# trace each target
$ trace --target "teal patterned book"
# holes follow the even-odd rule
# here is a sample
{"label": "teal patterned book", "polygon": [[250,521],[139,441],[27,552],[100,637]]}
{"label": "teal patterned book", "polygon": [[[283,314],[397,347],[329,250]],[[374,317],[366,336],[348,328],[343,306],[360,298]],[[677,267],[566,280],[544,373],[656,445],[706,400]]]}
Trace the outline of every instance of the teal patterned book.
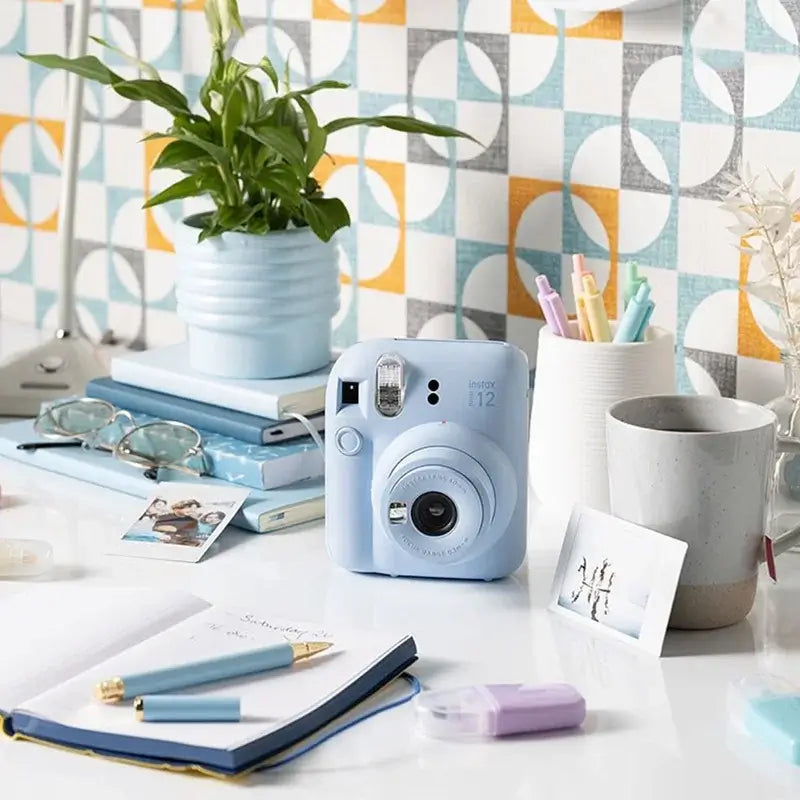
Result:
{"label": "teal patterned book", "polygon": [[[323,476],[324,460],[322,452],[310,436],[268,445],[255,445],[215,433],[200,430],[209,473],[212,477],[257,489],[272,489]],[[136,423],[142,424],[155,421],[154,417],[144,414],[134,414]]]}

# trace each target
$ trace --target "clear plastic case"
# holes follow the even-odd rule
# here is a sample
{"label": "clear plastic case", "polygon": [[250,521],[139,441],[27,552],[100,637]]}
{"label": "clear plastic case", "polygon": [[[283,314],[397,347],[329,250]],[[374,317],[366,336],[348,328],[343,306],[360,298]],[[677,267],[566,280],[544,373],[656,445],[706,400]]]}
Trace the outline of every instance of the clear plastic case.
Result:
{"label": "clear plastic case", "polygon": [[50,570],[53,564],[53,552],[50,544],[42,540],[24,539],[8,539],[0,538],[0,578],[21,577],[31,577],[40,575]]}

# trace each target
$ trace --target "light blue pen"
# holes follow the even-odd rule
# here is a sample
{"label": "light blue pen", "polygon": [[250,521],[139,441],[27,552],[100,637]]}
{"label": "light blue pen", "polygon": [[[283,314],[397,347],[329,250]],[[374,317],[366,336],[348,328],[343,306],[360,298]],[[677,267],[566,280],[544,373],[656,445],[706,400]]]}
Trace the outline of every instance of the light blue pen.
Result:
{"label": "light blue pen", "polygon": [[282,643],[258,649],[138,674],[114,677],[97,684],[95,690],[96,698],[111,703],[143,695],[151,695],[206,683],[228,679],[288,666],[296,660],[307,658],[328,649],[333,644],[329,642],[307,642],[303,643]]}
{"label": "light blue pen", "polygon": [[617,343],[626,343],[635,342],[642,328],[642,322],[648,314],[648,308],[650,289],[649,283],[641,283],[634,297],[632,297],[618,326],[612,342]]}
{"label": "light blue pen", "polygon": [[137,720],[145,722],[239,722],[241,718],[240,699],[236,697],[181,695],[171,695],[148,695],[135,698],[134,709]]}

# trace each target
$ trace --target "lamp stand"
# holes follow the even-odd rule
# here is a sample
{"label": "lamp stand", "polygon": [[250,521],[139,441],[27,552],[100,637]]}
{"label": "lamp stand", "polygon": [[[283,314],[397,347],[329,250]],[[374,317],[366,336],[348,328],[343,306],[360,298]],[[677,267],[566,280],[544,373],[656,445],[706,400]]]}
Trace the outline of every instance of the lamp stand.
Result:
{"label": "lamp stand", "polygon": [[[15,356],[0,364],[0,416],[36,416],[42,402],[83,393],[89,380],[108,373],[96,347],[77,330],[75,306],[75,275],[73,267],[74,229],[83,102],[83,79],[68,73],[67,112],[58,228],[59,240],[59,262],[58,329],[53,340]],[[84,56],[87,52],[90,8],[91,0],[76,0],[72,30],[71,53],[72,58]]]}

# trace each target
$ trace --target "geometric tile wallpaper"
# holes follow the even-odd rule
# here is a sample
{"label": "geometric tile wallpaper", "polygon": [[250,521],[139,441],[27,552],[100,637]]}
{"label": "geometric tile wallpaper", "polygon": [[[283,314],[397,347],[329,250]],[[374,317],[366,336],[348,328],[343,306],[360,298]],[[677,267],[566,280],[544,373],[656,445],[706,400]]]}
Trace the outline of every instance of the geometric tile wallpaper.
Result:
{"label": "geometric tile wallpaper", "polygon": [[[341,235],[343,304],[335,323],[337,345],[376,335],[503,338],[522,346],[533,362],[542,315],[533,297],[534,276],[543,272],[571,305],[568,253],[583,252],[603,287],[607,310],[616,317],[620,303],[618,277],[625,260],[636,259],[651,283],[657,304],[653,321],[677,332],[680,389],[764,398],[764,381],[775,379],[778,350],[763,330],[775,323],[770,309],[742,292],[750,267],[732,246],[725,215],[716,207],[721,173],[743,158],[783,174],[800,161],[800,0],[687,0],[664,10],[642,14],[557,12],[530,0],[239,0],[246,33],[234,46],[236,56],[252,62],[265,53],[277,63],[289,62],[293,83],[333,78],[351,83],[351,89],[315,95],[319,117],[404,112],[463,128],[482,142],[432,140],[373,129],[341,131],[328,142],[335,159],[319,167],[327,192],[346,201],[355,225]],[[87,86],[81,159],[76,257],[79,316],[84,330],[94,338],[108,329],[136,345],[172,342],[183,335],[174,311],[172,225],[190,206],[141,211],[142,199],[163,187],[172,176],[147,172],[160,143],[140,143],[143,134],[167,124],[159,111],[133,105],[115,95]],[[65,77],[19,59],[16,52],[64,52],[72,16],[71,3],[58,0],[4,0],[0,23],[0,315],[50,327],[55,318],[57,208],[64,111]],[[207,38],[201,0],[95,0],[91,31],[155,64],[165,78],[195,97],[207,69]]]}

